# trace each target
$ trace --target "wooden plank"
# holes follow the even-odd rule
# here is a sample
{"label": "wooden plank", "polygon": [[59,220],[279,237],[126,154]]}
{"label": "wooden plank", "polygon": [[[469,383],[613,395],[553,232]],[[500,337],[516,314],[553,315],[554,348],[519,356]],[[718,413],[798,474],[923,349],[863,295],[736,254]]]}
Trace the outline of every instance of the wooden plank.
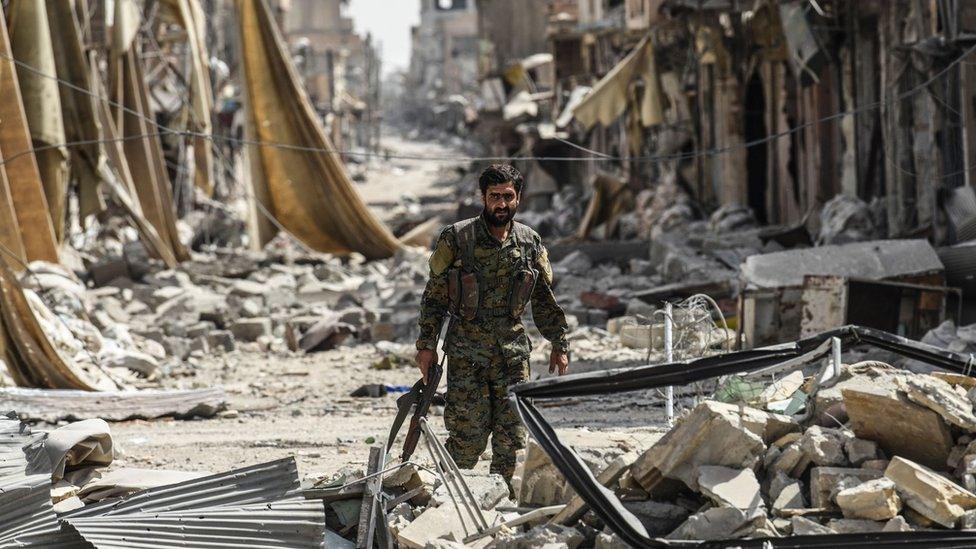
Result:
{"label": "wooden plank", "polygon": [[[366,549],[371,548],[375,525],[375,515],[373,509],[375,499],[373,491],[381,489],[377,484],[377,480],[371,480],[366,483],[368,489],[364,490],[357,532],[357,549]],[[380,446],[371,446],[367,465],[366,476],[374,474],[381,470],[384,453]]]}

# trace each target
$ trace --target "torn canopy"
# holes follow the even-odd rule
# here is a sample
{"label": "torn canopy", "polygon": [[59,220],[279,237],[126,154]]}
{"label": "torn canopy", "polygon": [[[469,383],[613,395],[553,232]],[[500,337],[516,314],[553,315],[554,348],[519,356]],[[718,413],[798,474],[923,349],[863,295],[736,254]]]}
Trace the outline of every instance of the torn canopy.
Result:
{"label": "torn canopy", "polygon": [[[57,245],[45,194],[35,156],[32,150],[31,138],[23,105],[18,77],[7,32],[7,26],[0,23],[0,97],[5,98],[0,103],[0,154],[3,162],[0,171],[0,242],[19,259],[26,261],[41,260],[58,263]],[[0,7],[0,20],[4,13]]]}
{"label": "torn canopy", "polygon": [[400,245],[392,234],[367,207],[356,191],[301,84],[267,5],[263,0],[238,0],[245,97],[247,143],[245,147],[251,170],[250,223],[252,246],[261,247],[278,233],[272,217],[286,230],[311,248],[323,252],[343,254],[357,251],[372,260],[392,256]]}
{"label": "torn canopy", "polygon": [[654,55],[653,45],[649,37],[645,37],[631,52],[594,86],[592,90],[573,109],[573,115],[587,130],[599,122],[608,127],[626,111],[634,95],[632,88],[638,77],[643,80],[643,93],[638,107],[640,123],[645,127],[663,122],[660,86]]}
{"label": "torn canopy", "polygon": [[132,27],[138,27],[135,14],[130,11],[131,2],[116,2],[111,69],[112,82],[111,87],[115,103],[122,106],[113,109],[114,126],[118,131],[125,157],[140,206],[141,212],[153,227],[161,243],[178,262],[189,259],[189,253],[179,240],[176,225],[176,215],[171,183],[165,167],[159,135],[168,131],[154,123],[137,43]]}
{"label": "torn canopy", "polygon": [[16,66],[26,117],[35,149],[34,153],[44,189],[56,240],[60,243],[63,239],[65,227],[69,170],[61,101],[58,81],[49,76],[57,74],[54,51],[51,38],[46,2],[33,0],[16,0],[10,3],[8,14],[8,26],[13,57],[22,64]]}
{"label": "torn canopy", "polygon": [[611,530],[633,547],[664,547],[675,546],[726,547],[730,544],[740,547],[766,547],[771,544],[778,548],[835,547],[885,547],[889,546],[936,547],[976,547],[976,531],[885,532],[778,538],[737,539],[698,545],[693,542],[651,538],[639,520],[627,510],[613,492],[600,484],[579,456],[562,442],[534,404],[533,400],[600,395],[686,384],[722,376],[762,370],[807,355],[831,352],[823,343],[834,337],[840,338],[844,346],[869,345],[941,368],[968,375],[971,370],[971,357],[931,346],[878,330],[856,326],[846,326],[786,345],[719,355],[686,362],[610,370],[537,380],[510,388],[512,400],[524,424],[574,490]]}

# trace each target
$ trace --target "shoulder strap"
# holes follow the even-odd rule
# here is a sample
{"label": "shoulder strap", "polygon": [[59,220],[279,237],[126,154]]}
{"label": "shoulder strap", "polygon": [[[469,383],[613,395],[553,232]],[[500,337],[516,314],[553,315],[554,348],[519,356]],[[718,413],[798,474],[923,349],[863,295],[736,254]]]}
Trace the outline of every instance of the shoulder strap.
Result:
{"label": "shoulder strap", "polygon": [[516,221],[513,224],[513,233],[517,244],[522,251],[523,258],[527,261],[526,267],[532,267],[536,263],[538,252],[533,236],[533,231],[527,226]]}
{"label": "shoulder strap", "polygon": [[461,261],[462,268],[470,268],[475,264],[474,257],[474,251],[476,244],[476,227],[475,222],[477,218],[472,218],[458,222],[453,225],[454,229],[455,242]]}

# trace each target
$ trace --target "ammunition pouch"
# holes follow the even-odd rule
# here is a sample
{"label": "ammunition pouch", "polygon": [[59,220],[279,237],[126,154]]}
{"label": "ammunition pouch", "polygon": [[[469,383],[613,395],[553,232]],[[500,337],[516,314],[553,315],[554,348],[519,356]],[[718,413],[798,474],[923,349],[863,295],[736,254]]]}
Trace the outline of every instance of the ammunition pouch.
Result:
{"label": "ammunition pouch", "polygon": [[448,272],[448,294],[451,313],[468,321],[474,320],[478,314],[480,295],[477,275],[471,272],[467,272],[460,268],[454,268]]}
{"label": "ammunition pouch", "polygon": [[510,314],[513,319],[517,319],[522,316],[526,307],[530,300],[539,274],[533,269],[522,269],[517,271],[512,282],[509,298],[509,308]]}

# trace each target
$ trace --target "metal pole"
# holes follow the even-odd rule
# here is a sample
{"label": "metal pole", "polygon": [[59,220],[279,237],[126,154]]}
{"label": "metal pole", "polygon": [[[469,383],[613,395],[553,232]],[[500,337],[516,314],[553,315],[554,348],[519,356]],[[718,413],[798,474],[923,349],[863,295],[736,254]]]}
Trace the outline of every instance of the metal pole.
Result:
{"label": "metal pole", "polygon": [[833,373],[833,377],[837,377],[841,374],[842,356],[842,343],[841,339],[837,337],[833,337],[832,342],[833,360],[832,358]]}
{"label": "metal pole", "polygon": [[[665,302],[664,333],[664,341],[665,363],[669,364],[673,362],[673,322],[672,317],[673,307],[670,302]],[[667,423],[669,427],[673,425],[674,417],[674,390],[673,386],[668,386],[666,390],[667,397],[666,408]]]}

